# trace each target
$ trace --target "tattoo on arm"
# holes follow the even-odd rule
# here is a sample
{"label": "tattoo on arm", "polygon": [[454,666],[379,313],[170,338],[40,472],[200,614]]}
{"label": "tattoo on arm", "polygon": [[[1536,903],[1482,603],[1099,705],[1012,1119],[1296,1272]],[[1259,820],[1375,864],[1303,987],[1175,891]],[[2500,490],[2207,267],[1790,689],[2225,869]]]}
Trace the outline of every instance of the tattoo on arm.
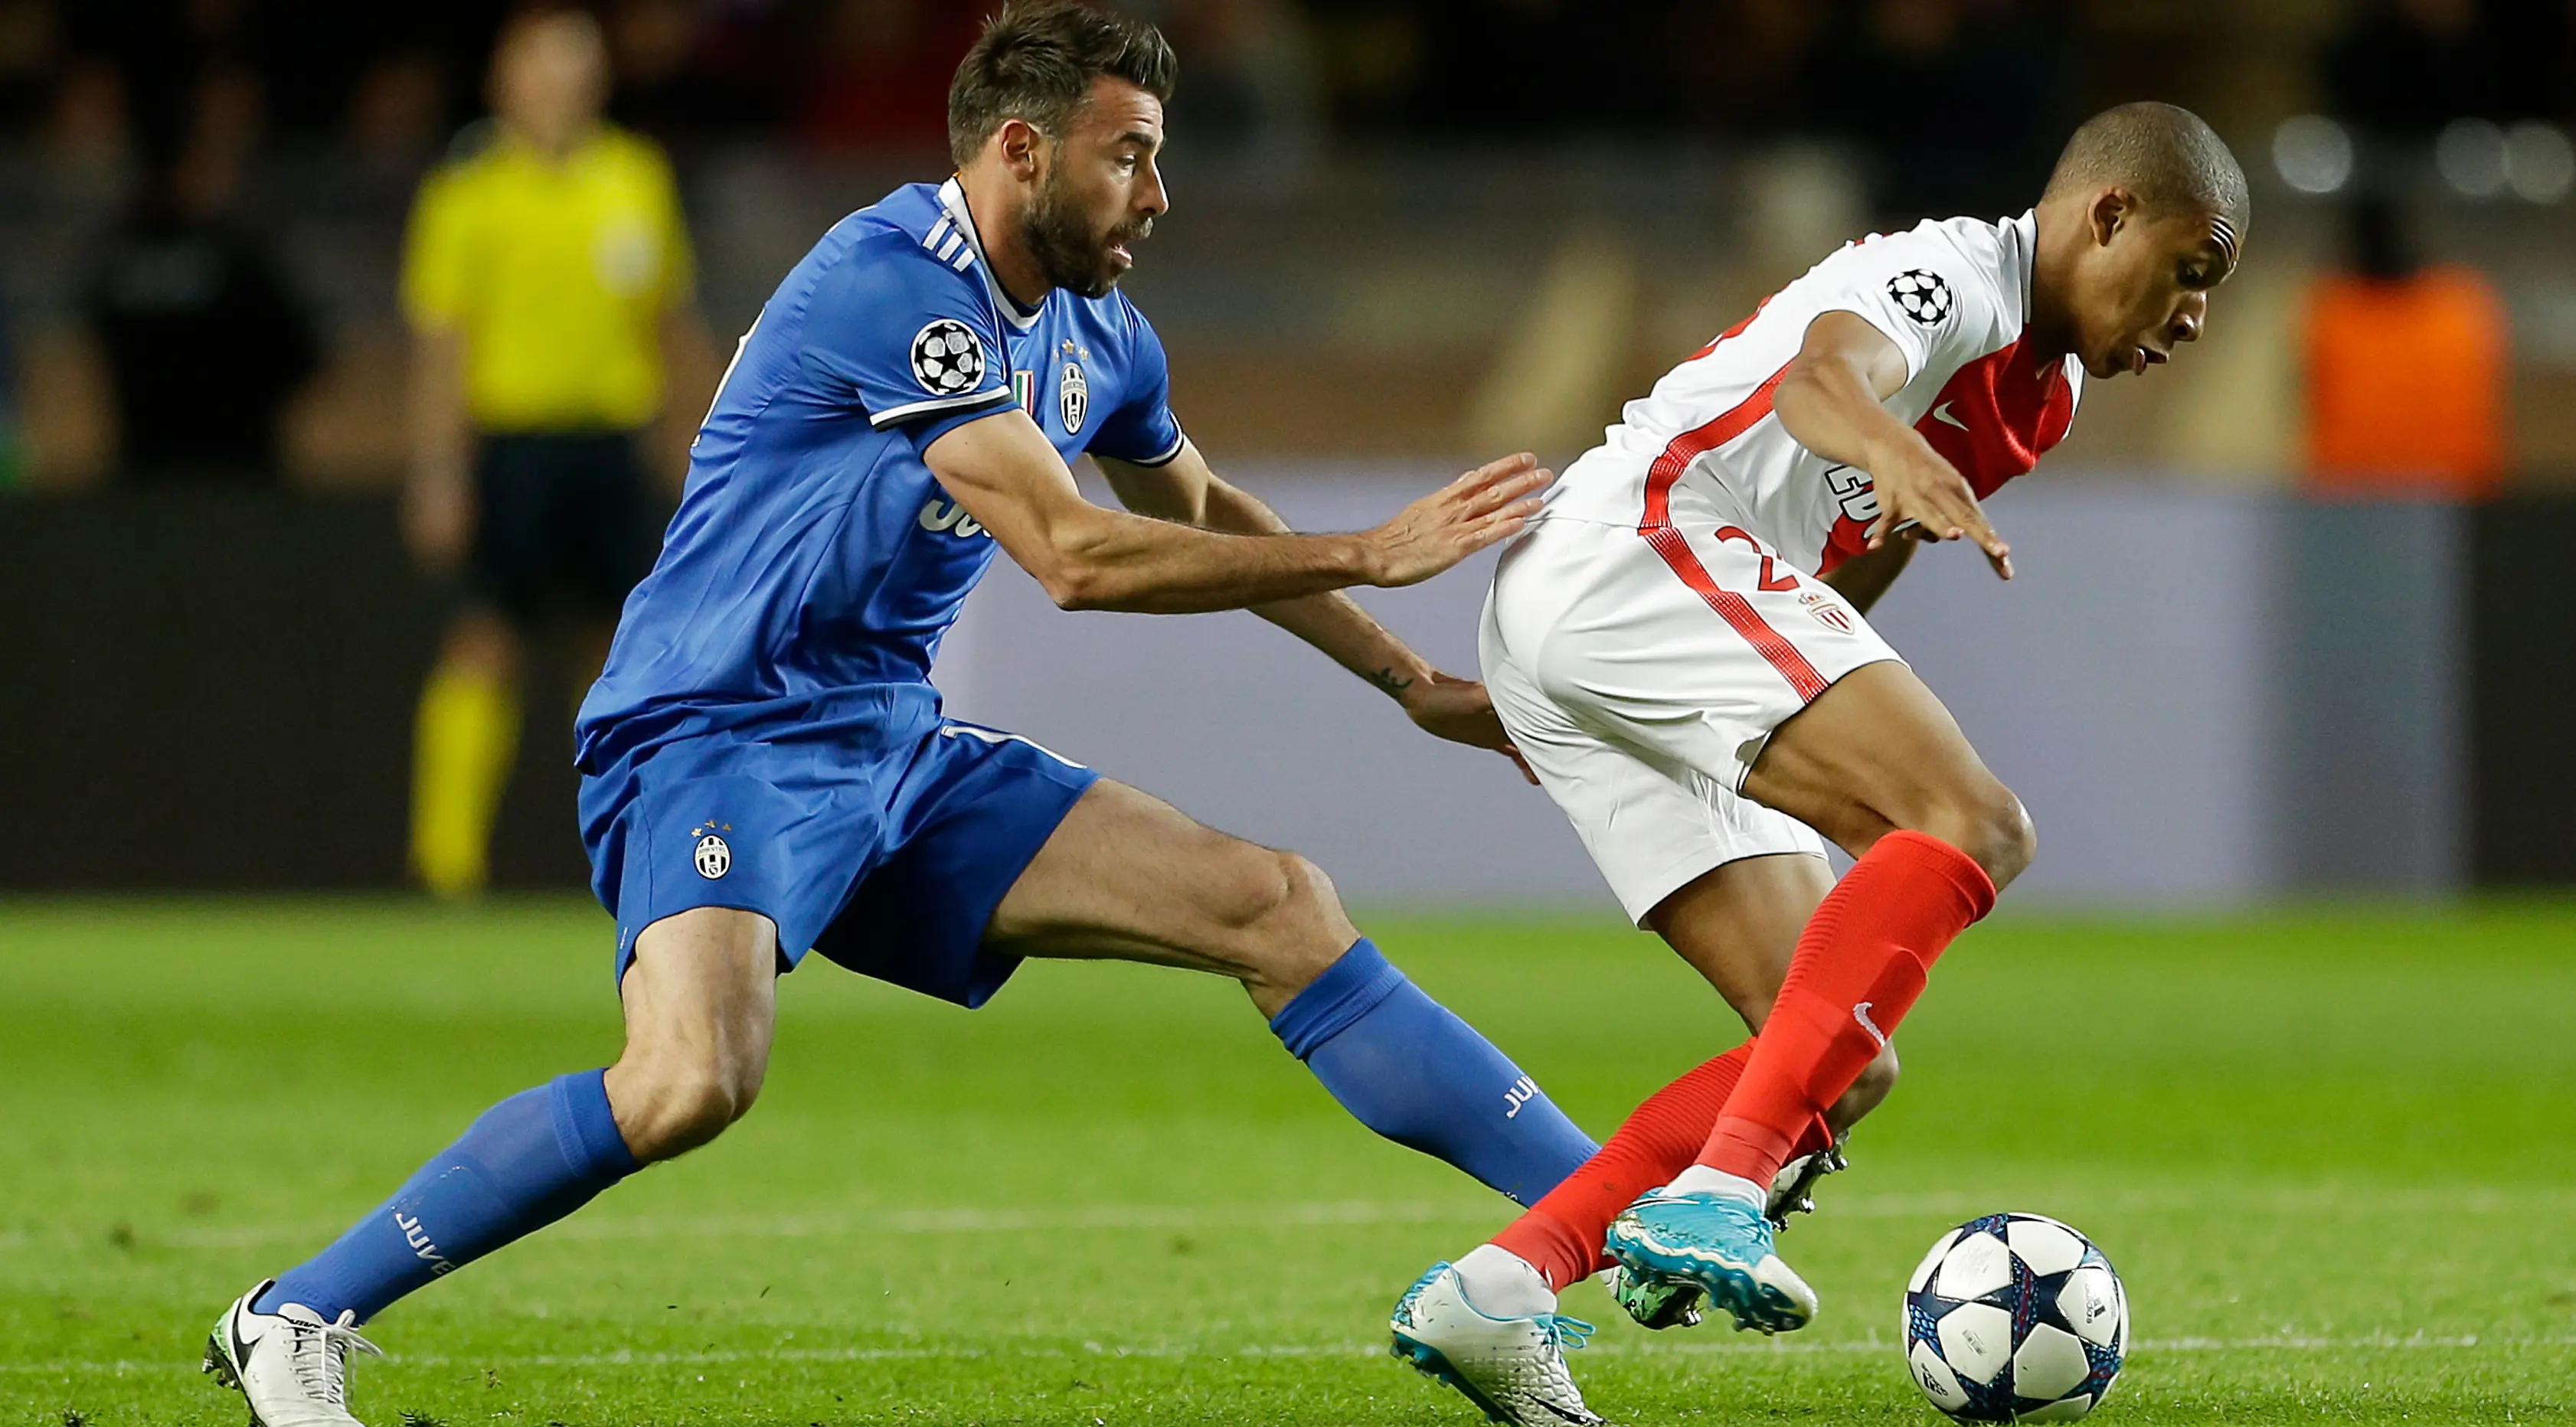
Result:
{"label": "tattoo on arm", "polygon": [[1416,680],[1411,678],[1399,677],[1392,666],[1364,675],[1367,681],[1390,697],[1400,699]]}

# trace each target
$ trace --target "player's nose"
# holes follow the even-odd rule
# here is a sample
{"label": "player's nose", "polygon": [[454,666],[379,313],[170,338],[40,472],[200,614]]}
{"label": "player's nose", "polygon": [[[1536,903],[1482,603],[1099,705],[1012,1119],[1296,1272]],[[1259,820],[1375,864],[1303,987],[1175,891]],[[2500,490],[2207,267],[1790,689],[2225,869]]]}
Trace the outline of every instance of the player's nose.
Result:
{"label": "player's nose", "polygon": [[2172,340],[2178,343],[2197,341],[2205,328],[2207,317],[2207,295],[2195,292],[2186,295],[2169,327]]}

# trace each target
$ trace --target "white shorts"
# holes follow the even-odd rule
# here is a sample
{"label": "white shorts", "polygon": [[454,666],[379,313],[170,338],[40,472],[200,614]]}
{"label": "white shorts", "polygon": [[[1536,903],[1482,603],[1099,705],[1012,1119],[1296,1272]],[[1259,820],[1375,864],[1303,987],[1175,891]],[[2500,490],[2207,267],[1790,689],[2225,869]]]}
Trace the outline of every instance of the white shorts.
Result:
{"label": "white shorts", "polygon": [[1774,548],[1733,526],[1699,520],[1649,539],[1633,528],[1548,517],[1504,552],[1485,609],[1480,639],[1483,675],[1502,721],[1540,781],[1568,818],[1631,918],[1640,921],[1662,899],[1715,867],[1746,857],[1785,853],[1824,854],[1824,842],[1810,827],[1740,796],[1743,780],[1772,731],[1852,669],[1898,656],[1838,593],[1777,563]]}

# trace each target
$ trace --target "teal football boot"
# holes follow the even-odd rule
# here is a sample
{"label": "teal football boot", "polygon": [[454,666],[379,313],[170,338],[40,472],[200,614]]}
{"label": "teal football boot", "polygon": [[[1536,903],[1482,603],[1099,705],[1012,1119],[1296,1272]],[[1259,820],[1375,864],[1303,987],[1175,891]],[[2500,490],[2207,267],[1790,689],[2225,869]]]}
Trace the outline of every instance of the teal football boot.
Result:
{"label": "teal football boot", "polygon": [[1640,1285],[1699,1290],[1710,1303],[1730,1314],[1739,1329],[1750,1328],[1769,1334],[1796,1330],[1811,1321],[1818,1307],[1814,1291],[1773,1252],[1774,1228],[1761,1210],[1741,1199],[1705,1193],[1672,1194],[1660,1188],[1641,1197],[1612,1222],[1604,1248]]}
{"label": "teal football boot", "polygon": [[[1695,1327],[1704,1320],[1704,1296],[1698,1287],[1648,1281],[1623,1265],[1613,1270],[1609,1287],[1614,1299],[1638,1324],[1652,1330]],[[1814,1187],[1825,1176],[1849,1167],[1839,1140],[1833,1146],[1789,1161],[1774,1179],[1765,1214],[1778,1233],[1789,1229],[1791,1215],[1815,1212]]]}

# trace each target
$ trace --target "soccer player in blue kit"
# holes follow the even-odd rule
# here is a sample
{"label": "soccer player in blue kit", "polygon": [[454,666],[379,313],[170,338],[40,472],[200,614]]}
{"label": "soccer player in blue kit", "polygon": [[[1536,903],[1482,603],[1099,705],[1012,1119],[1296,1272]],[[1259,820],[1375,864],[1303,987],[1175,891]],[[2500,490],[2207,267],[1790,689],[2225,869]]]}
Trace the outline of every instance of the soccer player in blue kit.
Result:
{"label": "soccer player in blue kit", "polygon": [[[853,970],[972,1008],[987,1000],[1025,956],[1132,959],[1235,976],[1288,1047],[1362,1123],[1528,1203],[1590,1157],[1595,1146],[1495,1048],[1409,983],[1350,923],[1322,873],[1300,857],[1236,840],[1018,737],[946,719],[928,676],[937,644],[998,545],[1066,607],[1174,613],[1251,607],[1388,691],[1433,735],[1510,752],[1480,684],[1442,677],[1337,591],[1417,582],[1520,530],[1548,476],[1526,455],[1483,466],[1361,535],[1293,536],[1266,507],[1215,477],[1168,412],[1165,358],[1152,329],[1114,286],[1166,202],[1155,162],[1176,62],[1152,27],[1049,0],[1006,8],[961,65],[949,98],[955,178],[905,187],[837,224],[788,275],[745,336],[700,433],[688,485],[657,565],[627,602],[609,661],[578,719],[581,815],[599,897],[616,916],[626,1044],[614,1066],[565,1076],[500,1102],[322,1254],[243,1295],[211,1334],[207,1362],[267,1427],[354,1427],[345,1399],[348,1353],[374,1350],[355,1329],[402,1295],[567,1215],[621,1178],[710,1141],[751,1107],[767,1067],[777,976],[812,950]],[[1133,515],[1083,500],[1066,463],[1089,451]]]}

